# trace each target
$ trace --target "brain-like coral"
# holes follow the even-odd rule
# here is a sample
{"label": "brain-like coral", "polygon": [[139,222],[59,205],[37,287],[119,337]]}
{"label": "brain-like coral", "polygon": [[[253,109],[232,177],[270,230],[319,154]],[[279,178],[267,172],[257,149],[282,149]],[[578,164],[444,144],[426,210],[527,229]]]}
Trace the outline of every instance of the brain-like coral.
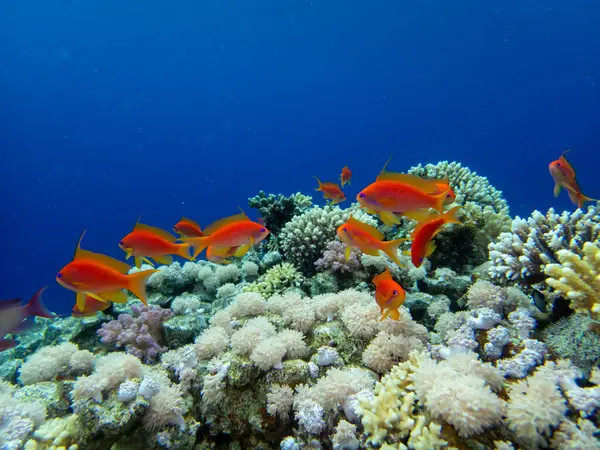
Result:
{"label": "brain-like coral", "polygon": [[348,213],[343,211],[338,207],[329,206],[321,207],[316,206],[300,215],[296,216],[284,226],[279,236],[279,245],[286,259],[300,269],[305,275],[309,276],[315,273],[315,263],[322,255],[328,243],[336,237],[336,230],[342,223],[348,219]]}

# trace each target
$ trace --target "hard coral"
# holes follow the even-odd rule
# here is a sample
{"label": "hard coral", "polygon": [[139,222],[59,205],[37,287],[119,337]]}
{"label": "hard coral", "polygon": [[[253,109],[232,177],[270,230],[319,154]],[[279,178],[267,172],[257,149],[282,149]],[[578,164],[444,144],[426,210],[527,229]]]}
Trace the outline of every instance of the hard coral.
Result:
{"label": "hard coral", "polygon": [[259,191],[258,195],[248,199],[249,206],[258,210],[264,221],[266,227],[270,230],[272,234],[278,234],[282,227],[294,217],[312,206],[312,197],[304,195],[299,192],[288,197],[281,194],[276,195],[272,194],[266,195],[264,191]]}

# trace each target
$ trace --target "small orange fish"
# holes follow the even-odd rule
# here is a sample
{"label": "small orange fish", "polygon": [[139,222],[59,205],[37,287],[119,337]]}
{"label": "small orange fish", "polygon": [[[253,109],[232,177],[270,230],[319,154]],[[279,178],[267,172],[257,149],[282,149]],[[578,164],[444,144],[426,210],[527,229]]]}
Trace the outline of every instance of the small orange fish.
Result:
{"label": "small orange fish", "polygon": [[440,184],[431,182],[412,175],[384,172],[378,176],[376,181],[361,191],[356,198],[360,205],[372,214],[378,214],[383,222],[387,225],[399,224],[400,220],[395,213],[403,213],[423,209],[433,208],[442,213],[447,199],[453,197],[450,187],[443,191],[439,192]]}
{"label": "small orange fish", "polygon": [[211,246],[220,247],[234,247],[247,246],[246,252],[251,246],[259,243],[269,235],[269,231],[264,225],[251,221],[243,212],[239,214],[221,219],[217,221],[205,228],[205,237],[186,238],[182,239],[194,248],[194,259],[206,248]]}
{"label": "small orange fish", "polygon": [[348,167],[347,165],[343,167],[340,177],[341,185],[342,189],[344,187],[346,183],[350,185],[351,185],[351,182],[352,172]]}
{"label": "small orange fish", "polygon": [[79,239],[73,261],[66,265],[57,275],[56,280],[62,286],[79,294],[88,294],[86,295],[77,295],[77,306],[80,311],[85,311],[85,300],[88,296],[100,301],[107,301],[124,303],[128,300],[122,289],[127,289],[147,305],[146,280],[158,270],[147,270],[128,274],[131,267],[127,264],[112,258],[108,256],[81,249],[80,244],[85,233],[84,231]]}
{"label": "small orange fish", "polygon": [[314,190],[323,192],[323,198],[330,200],[330,204],[334,205],[335,204],[340,203],[346,200],[345,194],[341,190],[337,183],[328,182],[322,183],[317,177],[313,177],[317,180],[319,186]]}
{"label": "small orange fish", "polygon": [[[108,301],[100,301],[86,294],[77,293],[77,295],[86,296],[83,300],[84,307],[83,312],[79,307],[77,303],[73,307],[72,312],[72,317],[89,317],[95,315],[97,312],[106,310],[111,306],[112,302]],[[77,302],[81,305],[81,301]]]}
{"label": "small orange fish", "polygon": [[457,218],[457,214],[461,207],[458,206],[451,209],[442,215],[436,214],[430,218],[418,224],[412,232],[411,257],[413,263],[416,268],[422,265],[424,258],[430,256],[435,249],[435,245],[432,240],[434,236],[438,233],[445,224],[452,223],[463,223]]}
{"label": "small orange fish", "polygon": [[173,226],[173,230],[181,236],[179,237],[200,237],[204,236],[200,226],[196,222],[191,219],[184,217],[182,217],[178,223]]}
{"label": "small orange fish", "polygon": [[216,264],[229,264],[232,262],[228,259],[234,257],[240,258],[249,250],[250,246],[248,245],[241,245],[243,246],[231,247],[223,247],[213,246],[207,247],[206,252],[206,259]]}
{"label": "small orange fish", "polygon": [[583,195],[576,179],[576,175],[575,171],[564,155],[570,150],[565,150],[558,160],[552,161],[549,165],[549,171],[555,182],[554,192],[554,196],[558,197],[563,186],[567,190],[569,197],[574,204],[578,206],[578,208],[582,208],[585,202],[597,200]]}
{"label": "small orange fish", "polygon": [[346,244],[345,256],[348,261],[352,248],[356,248],[366,254],[373,256],[379,256],[379,251],[382,251],[399,266],[403,266],[397,256],[397,252],[399,245],[407,240],[403,239],[384,242],[382,233],[372,226],[359,221],[355,219],[351,216],[346,223],[342,224],[337,230],[337,235],[342,242]]}
{"label": "small orange fish", "polygon": [[171,255],[178,255],[186,259],[191,260],[190,251],[190,245],[186,243],[177,243],[175,236],[159,228],[149,226],[138,222],[135,225],[133,231],[127,235],[120,241],[119,246],[122,250],[126,252],[126,259],[134,256],[136,268],[140,268],[143,261],[153,266],[154,264],[147,258],[152,258],[157,262],[164,265],[169,265],[173,262]]}
{"label": "small orange fish", "polygon": [[382,317],[381,315],[380,322],[388,316],[394,320],[399,320],[400,316],[398,308],[404,303],[405,297],[405,291],[393,278],[388,268],[384,272],[376,276],[372,280],[376,287],[375,298],[381,310]]}

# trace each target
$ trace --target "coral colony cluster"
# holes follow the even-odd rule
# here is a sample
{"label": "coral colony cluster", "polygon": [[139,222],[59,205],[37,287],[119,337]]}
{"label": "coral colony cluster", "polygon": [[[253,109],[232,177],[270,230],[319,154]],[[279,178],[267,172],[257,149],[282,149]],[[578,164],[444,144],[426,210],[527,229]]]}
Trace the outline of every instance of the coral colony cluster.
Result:
{"label": "coral colony cluster", "polygon": [[[529,218],[510,218],[507,202],[487,180],[455,162],[412,168],[409,173],[426,178],[448,178],[461,209],[462,225],[449,225],[434,238],[437,249],[419,269],[412,265],[404,247],[397,252],[403,268],[384,255],[368,255],[354,249],[345,258],[346,246],[336,238],[336,229],[350,217],[384,230],[386,240],[408,237],[415,223],[405,218],[397,227],[387,227],[358,207],[313,206],[311,198],[299,193],[289,197],[260,193],[248,202],[259,211],[271,236],[232,264],[218,265],[203,260],[163,265],[148,279],[148,307],[133,298],[87,318],[36,319],[35,331],[21,336],[18,346],[0,353],[0,449],[368,449],[599,449],[600,356],[600,205],[565,213],[535,211]],[[407,292],[398,320],[382,319],[371,280],[387,268]]]}

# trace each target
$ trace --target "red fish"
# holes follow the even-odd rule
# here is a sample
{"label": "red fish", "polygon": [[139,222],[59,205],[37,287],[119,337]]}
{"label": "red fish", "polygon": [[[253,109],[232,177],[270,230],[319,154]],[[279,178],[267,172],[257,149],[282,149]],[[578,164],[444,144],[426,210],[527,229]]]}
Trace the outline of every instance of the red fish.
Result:
{"label": "red fish", "polygon": [[232,247],[223,247],[211,246],[206,249],[206,259],[216,264],[230,264],[232,261],[228,258],[236,257],[240,258],[249,250],[250,246],[248,245],[242,245],[244,246]]}
{"label": "red fish", "polygon": [[317,177],[313,177],[317,180],[319,187],[314,189],[317,191],[321,191],[325,199],[329,200],[332,205],[342,202],[346,200],[345,194],[341,190],[337,183],[328,182],[322,183]]}
{"label": "red fish", "polygon": [[372,226],[359,221],[350,216],[347,222],[338,227],[337,231],[337,235],[342,242],[347,245],[345,255],[348,260],[352,248],[356,248],[369,255],[375,256],[379,256],[379,251],[382,251],[399,266],[402,266],[397,256],[397,252],[399,245],[407,240],[403,239],[388,241],[383,241],[384,237],[382,233]]}
{"label": "red fish", "polygon": [[[83,300],[78,301],[74,306],[72,310],[72,317],[89,317],[95,315],[97,312],[106,310],[113,304],[109,301],[100,301],[86,294],[77,293],[78,296],[86,296]],[[82,312],[79,308],[78,304],[81,304],[82,301],[85,306]]]}
{"label": "red fish", "polygon": [[[85,233],[84,231],[79,240],[73,261],[66,265],[57,275],[56,280],[62,286],[77,293],[84,294],[100,301],[126,302],[127,298],[122,289],[127,289],[147,305],[146,283],[148,278],[158,270],[147,270],[128,274],[131,267],[127,264],[112,258],[108,256],[81,249],[80,243]],[[77,306],[80,311],[84,311],[86,295],[77,295]]]}
{"label": "red fish", "polygon": [[438,193],[439,187],[437,183],[433,191],[431,180],[425,182],[417,177],[387,172],[379,175],[376,181],[361,191],[357,196],[357,200],[369,213],[378,214],[383,222],[387,225],[397,224],[401,221],[395,214],[431,208],[435,209],[441,213],[448,198],[453,196],[450,188]]}
{"label": "red fish", "polygon": [[0,301],[0,351],[14,347],[19,343],[15,340],[1,339],[9,333],[13,334],[17,333],[21,330],[25,320],[29,317],[37,316],[48,318],[55,318],[56,316],[45,307],[42,301],[42,294],[46,288],[44,287],[35,294],[26,305],[21,306],[21,299],[17,299]]}
{"label": "red fish", "polygon": [[432,240],[434,236],[438,233],[445,224],[452,223],[463,223],[457,218],[457,214],[461,207],[457,206],[448,211],[442,215],[437,214],[425,221],[418,224],[412,232],[411,257],[413,263],[416,268],[422,265],[424,258],[430,256],[435,249],[435,245]]}
{"label": "red fish", "polygon": [[372,280],[376,287],[375,298],[381,310],[382,317],[381,315],[380,322],[388,316],[394,320],[399,320],[400,316],[398,308],[404,303],[405,297],[405,291],[393,278],[388,268],[384,272],[376,276]]}
{"label": "red fish", "polygon": [[583,195],[576,179],[576,175],[575,171],[564,155],[570,150],[565,150],[558,160],[552,161],[549,165],[549,171],[555,182],[554,193],[555,197],[558,197],[563,186],[567,190],[570,200],[581,209],[585,202],[597,200]]}
{"label": "red fish", "polygon": [[169,255],[178,255],[186,259],[191,260],[190,251],[190,245],[186,243],[177,243],[175,236],[159,228],[150,226],[137,222],[134,229],[120,241],[119,247],[126,252],[126,259],[134,255],[136,268],[140,268],[143,260],[153,266],[153,264],[147,258],[151,258],[161,264],[168,265],[172,264],[172,257]]}
{"label": "red fish", "polygon": [[184,217],[182,217],[178,223],[173,226],[173,230],[177,233],[182,237],[200,237],[204,236],[200,226],[196,222],[191,219]]}
{"label": "red fish", "polygon": [[233,247],[248,246],[248,248],[259,243],[269,235],[269,230],[264,225],[251,221],[243,212],[239,214],[221,219],[206,227],[204,231],[206,235],[204,237],[190,238],[184,238],[184,241],[190,244],[194,250],[194,259],[206,248],[211,246],[220,247]]}
{"label": "red fish", "polygon": [[342,188],[347,184],[351,185],[351,182],[352,172],[348,167],[347,165],[343,167],[340,177],[341,185]]}

